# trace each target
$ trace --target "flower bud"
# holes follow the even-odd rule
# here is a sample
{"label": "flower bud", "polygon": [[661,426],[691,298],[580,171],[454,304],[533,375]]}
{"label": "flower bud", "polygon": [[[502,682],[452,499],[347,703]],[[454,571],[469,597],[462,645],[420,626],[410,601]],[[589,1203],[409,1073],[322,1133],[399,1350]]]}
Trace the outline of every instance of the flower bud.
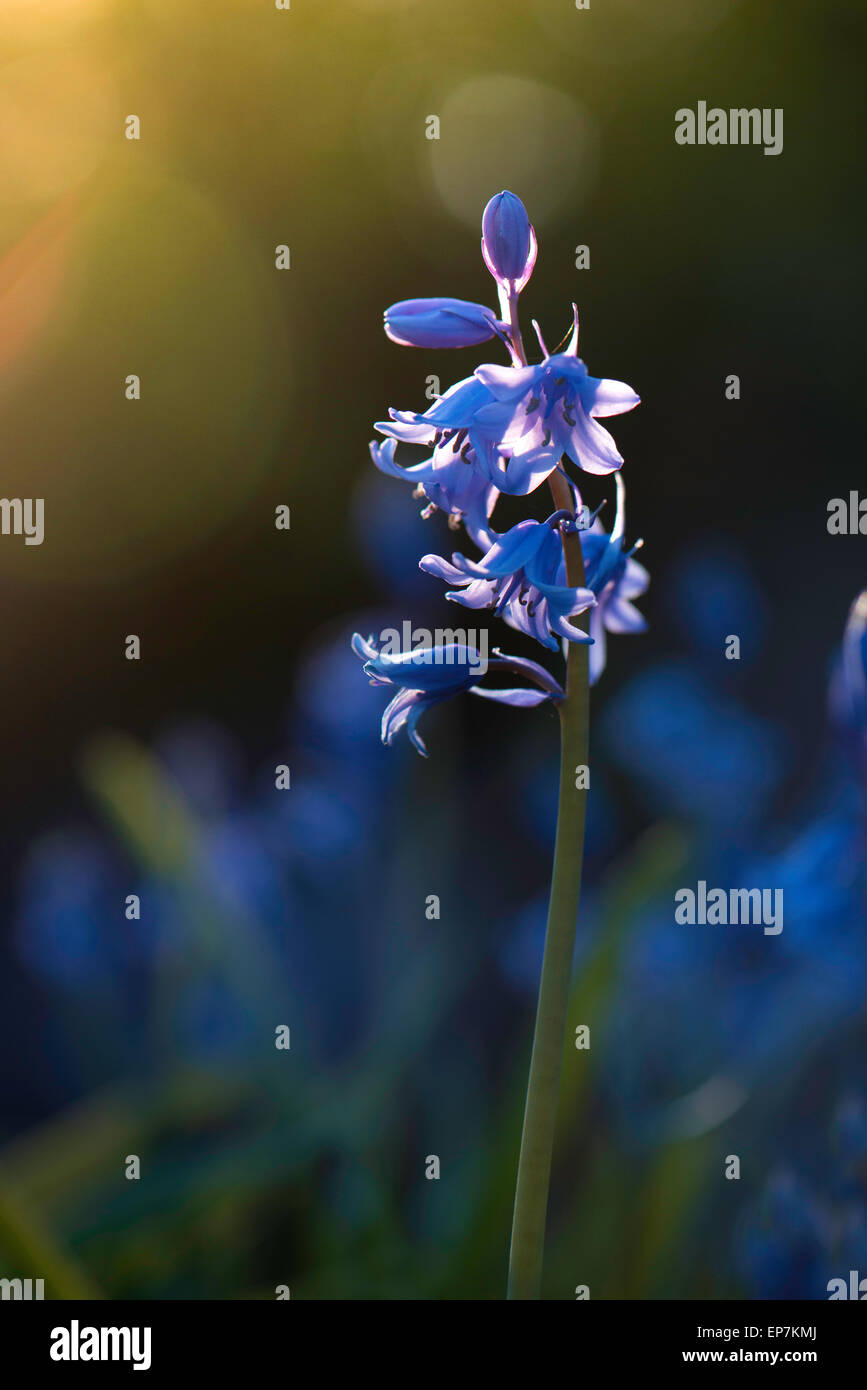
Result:
{"label": "flower bud", "polygon": [[530,278],[536,258],[536,238],[523,203],[517,196],[506,190],[492,197],[484,211],[482,221],[482,252],[487,266],[494,278],[502,285],[521,289]]}
{"label": "flower bud", "polygon": [[454,348],[479,344],[492,338],[502,327],[493,310],[479,304],[451,298],[409,299],[396,303],[385,311],[384,324],[386,334],[393,341],[402,345],[426,348]]}

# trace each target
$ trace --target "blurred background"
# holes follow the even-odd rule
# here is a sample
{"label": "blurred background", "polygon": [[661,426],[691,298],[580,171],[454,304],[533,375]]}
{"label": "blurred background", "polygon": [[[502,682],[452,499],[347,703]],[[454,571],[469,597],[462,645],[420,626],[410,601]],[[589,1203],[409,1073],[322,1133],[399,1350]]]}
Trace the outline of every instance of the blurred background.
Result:
{"label": "blurred background", "polygon": [[[263,0],[6,0],[0,11],[0,409],[5,497],[45,498],[45,544],[0,536],[0,706],[3,783],[0,895],[0,1275],[45,1278],[47,1297],[242,1298],[426,1299],[501,1298],[554,828],[557,718],[463,700],[426,718],[430,761],[377,742],[383,692],[370,689],[347,645],[352,630],[458,621],[416,559],[454,544],[440,515],[423,523],[408,489],[373,472],[366,444],[388,407],[425,409],[426,378],[466,376],[485,354],[405,351],[384,339],[380,311],[402,297],[440,294],[494,302],[478,247],[481,208],[503,186],[524,198],[541,251],[523,310],[557,343],[578,301],[589,370],[632,383],[644,403],[612,427],[626,462],[629,535],[645,537],[647,635],[609,643],[609,666],[593,698],[593,796],[570,1026],[591,1024],[592,1052],[566,1056],[544,1296],[623,1298],[826,1297],[826,1280],[867,1268],[863,704],[828,700],[849,608],[865,580],[861,538],[827,535],[827,501],[860,486],[856,431],[863,276],[858,197],[865,11],[857,1],[607,0],[580,12],[570,0],[295,0],[286,12]],[[784,933],[674,926],[673,892],[702,878],[712,885],[784,887]],[[784,108],[784,152],[675,145],[674,110],[698,104]],[[291,791],[274,790],[276,765],[291,767]],[[724,659],[727,635],[741,636],[741,661]],[[123,657],[130,633],[141,636],[141,661]],[[723,1178],[729,1154],[741,1156],[741,1180]],[[274,529],[278,505],[291,507],[291,531]],[[441,1158],[441,1180],[424,1179],[428,1154]],[[430,893],[441,896],[441,920],[424,918]],[[274,269],[279,244],[290,246],[291,270]],[[741,400],[725,400],[728,375],[740,376]]]}

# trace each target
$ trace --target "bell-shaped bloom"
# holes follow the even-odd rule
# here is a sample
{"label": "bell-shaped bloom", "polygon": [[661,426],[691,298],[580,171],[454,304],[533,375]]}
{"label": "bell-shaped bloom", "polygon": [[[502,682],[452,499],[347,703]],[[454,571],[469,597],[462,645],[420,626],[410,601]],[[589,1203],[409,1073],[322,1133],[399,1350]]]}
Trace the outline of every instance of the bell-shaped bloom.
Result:
{"label": "bell-shaped bloom", "polygon": [[491,544],[491,534],[486,525],[498,493],[517,496],[527,495],[543,482],[558,463],[550,450],[537,448],[532,439],[519,441],[515,447],[504,448],[499,440],[509,424],[510,408],[499,404],[491,393],[474,375],[453,385],[423,413],[390,410],[390,420],[376,422],[376,428],[391,440],[433,447],[432,455],[421,464],[404,468],[396,462],[394,447],[371,445],[374,464],[390,476],[403,477],[419,486],[431,504],[448,512],[454,520],[463,520],[471,537],[483,548]]}
{"label": "bell-shaped bloom", "polygon": [[427,348],[456,348],[480,344],[503,332],[506,326],[498,321],[493,310],[479,304],[452,298],[420,298],[397,302],[384,312],[384,325],[387,336],[400,345]]}
{"label": "bell-shaped bloom", "polygon": [[479,562],[473,562],[457,552],[450,563],[437,555],[425,555],[419,563],[423,570],[461,588],[448,591],[445,597],[470,608],[491,608],[511,626],[553,650],[558,648],[558,639],[586,643],[592,638],[567,620],[595,606],[596,598],[592,589],[568,586],[559,525],[569,516],[559,511],[544,523],[528,520],[519,523],[498,538]]}
{"label": "bell-shaped bloom", "polygon": [[[620,468],[623,460],[609,432],[596,421],[634,409],[641,398],[624,382],[590,377],[583,361],[577,357],[577,312],[572,337],[566,351],[545,357],[543,363],[519,368],[488,364],[476,368],[475,377],[488,389],[501,412],[505,406],[508,420],[501,428],[500,443],[504,450],[544,458],[547,454],[556,464],[565,453],[580,468],[592,474],[607,474]],[[486,416],[482,409],[479,423],[484,424]]]}
{"label": "bell-shaped bloom", "polygon": [[[372,637],[366,639],[356,633],[352,639],[352,649],[364,664],[363,668],[372,684],[396,686],[397,691],[385,710],[382,719],[382,743],[391,745],[396,735],[405,729],[412,745],[425,757],[428,751],[417,730],[418,721],[426,710],[466,691],[505,704],[525,708],[564,698],[564,690],[543,667],[527,659],[508,656],[495,649],[492,657],[486,658],[475,648],[460,644],[447,644],[393,654],[380,651]],[[492,667],[509,669],[533,681],[537,688],[490,689],[481,687],[477,682]]]}
{"label": "bell-shaped bloom", "polygon": [[640,542],[625,552],[623,545],[625,518],[625,489],[619,473],[615,480],[617,492],[617,506],[614,524],[610,536],[596,517],[591,527],[581,532],[582,551],[584,556],[586,583],[598,599],[590,614],[590,633],[593,639],[590,655],[590,684],[596,682],[604,669],[606,657],[606,633],[636,633],[646,630],[646,621],[632,605],[631,600],[643,594],[649,586],[649,573],[632,557]]}
{"label": "bell-shaped bloom", "polygon": [[439,508],[447,514],[452,528],[462,523],[475,542],[480,545],[488,544],[490,533],[488,523],[497,495],[496,489],[489,481],[489,471],[482,463],[463,432],[448,432],[437,444],[429,458],[415,465],[403,467],[394,460],[398,441],[392,438],[383,443],[371,442],[370,451],[375,466],[386,475],[414,483],[417,496],[426,498],[428,504],[421,513],[425,518]]}
{"label": "bell-shaped bloom", "polygon": [[536,238],[523,203],[516,195],[505,190],[492,198],[485,207],[482,220],[482,252],[486,265],[498,284],[508,291],[518,292],[527,284],[534,267],[537,249]]}

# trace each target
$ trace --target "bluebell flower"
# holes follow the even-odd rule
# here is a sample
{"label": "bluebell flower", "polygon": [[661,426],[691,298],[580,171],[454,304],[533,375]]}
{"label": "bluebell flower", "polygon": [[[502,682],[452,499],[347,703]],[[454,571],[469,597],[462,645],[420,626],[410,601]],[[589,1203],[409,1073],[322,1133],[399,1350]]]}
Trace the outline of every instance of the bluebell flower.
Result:
{"label": "bluebell flower", "polygon": [[371,457],[376,467],[383,473],[415,484],[415,496],[427,500],[421,514],[426,519],[439,509],[446,514],[453,529],[462,523],[470,536],[479,544],[484,544],[489,536],[489,521],[497,496],[497,490],[489,480],[487,470],[463,432],[454,431],[441,436],[429,459],[415,465],[403,467],[394,460],[398,441],[392,438],[381,444],[374,441],[370,444]]}
{"label": "bluebell flower", "polygon": [[506,326],[498,321],[494,312],[485,306],[462,300],[442,297],[411,299],[398,302],[388,308],[383,316],[386,335],[400,345],[427,348],[455,348],[480,344],[503,332]]}
{"label": "bluebell flower", "polygon": [[[457,643],[419,649],[392,655],[381,651],[372,637],[365,639],[357,632],[352,639],[352,646],[372,684],[398,686],[397,692],[384,711],[382,722],[382,742],[390,745],[397,733],[405,728],[412,745],[425,757],[428,751],[417,732],[418,719],[426,710],[466,691],[502,703],[524,708],[565,697],[562,688],[544,668],[529,660],[505,655],[494,649],[494,659],[485,657],[473,647]],[[479,686],[478,681],[491,666],[513,670],[536,682],[538,688],[487,689]]]}
{"label": "bluebell flower", "polygon": [[537,249],[536,237],[523,203],[516,195],[504,190],[490,199],[483,212],[482,225],[482,254],[490,273],[507,292],[518,293],[528,282],[535,264]]}
{"label": "bluebell flower", "polygon": [[591,611],[589,631],[594,643],[590,653],[590,684],[596,682],[604,669],[606,658],[606,631],[616,634],[643,632],[646,628],[646,620],[632,605],[631,600],[643,594],[649,586],[649,575],[645,568],[632,558],[641,541],[626,552],[623,547],[625,519],[625,488],[619,473],[615,478],[617,502],[615,519],[610,536],[596,517],[591,526],[580,534],[584,558],[586,583],[598,600]]}
{"label": "bluebell flower", "polygon": [[489,390],[497,405],[477,408],[474,423],[485,425],[487,410],[499,421],[506,406],[509,419],[499,435],[503,449],[551,457],[556,464],[565,453],[578,467],[592,474],[607,474],[620,468],[623,460],[610,434],[596,420],[626,412],[638,405],[640,398],[625,382],[589,377],[585,363],[577,355],[578,325],[576,310],[572,336],[565,351],[549,356],[543,344],[545,357],[542,363],[522,367],[485,364],[476,369],[474,376]]}
{"label": "bluebell flower", "polygon": [[[480,545],[491,542],[487,524],[498,493],[525,496],[545,481],[558,463],[548,450],[537,448],[530,439],[504,449],[500,439],[508,424],[510,409],[497,403],[492,393],[473,376],[453,385],[423,413],[391,410],[389,420],[376,422],[375,428],[388,437],[385,444],[371,443],[371,454],[376,467],[390,476],[413,482],[431,506],[447,512],[453,525],[462,521],[471,537]],[[432,446],[430,458],[404,469],[395,459],[396,444],[402,443]]]}
{"label": "bluebell flower", "polygon": [[445,597],[471,609],[491,608],[511,626],[554,650],[558,649],[558,639],[586,643],[591,641],[590,636],[567,620],[585,611],[597,602],[590,588],[571,587],[567,583],[560,528],[569,514],[557,511],[544,524],[533,520],[522,521],[498,538],[479,562],[470,561],[460,553],[453,554],[451,563],[436,555],[428,554],[418,562],[424,571],[462,588],[448,591]]}
{"label": "bluebell flower", "polygon": [[[568,530],[583,531],[576,515],[581,501],[564,468],[564,455],[585,471],[601,474],[618,471],[623,461],[613,440],[597,419],[622,413],[638,405],[638,395],[624,382],[590,377],[577,353],[578,319],[574,304],[572,332],[565,350],[550,354],[535,323],[544,361],[528,366],[519,320],[518,298],[535,264],[536,238],[522,201],[505,189],[487,202],[482,219],[482,255],[498,286],[501,320],[482,305],[447,299],[404,300],[386,311],[386,330],[395,341],[420,346],[462,346],[499,336],[510,354],[511,366],[482,365],[469,377],[455,383],[424,412],[389,410],[389,418],[374,425],[386,441],[369,445],[373,462],[380,472],[415,484],[415,496],[426,500],[422,515],[444,510],[453,529],[462,524],[483,553],[480,559],[424,555],[419,567],[455,585],[446,596],[468,608],[491,609],[513,627],[551,650],[574,641],[592,645],[591,679],[596,680],[605,664],[605,633],[642,631],[645,622],[630,603],[647,588],[648,575],[623,548],[623,489],[618,480],[617,517],[610,537],[597,522],[581,540],[588,580],[579,585],[569,583],[563,548]],[[399,689],[384,716],[384,741],[405,726],[415,743],[415,726],[422,709],[463,689],[486,695],[473,680],[437,677],[412,686],[392,664],[386,675]],[[526,496],[550,480],[557,510],[544,524],[528,518],[501,535],[490,521],[499,495]],[[428,457],[407,467],[396,457],[399,444],[430,449]],[[570,620],[591,609],[589,633]],[[530,703],[526,691],[512,702]],[[441,657],[430,654],[432,667]]]}

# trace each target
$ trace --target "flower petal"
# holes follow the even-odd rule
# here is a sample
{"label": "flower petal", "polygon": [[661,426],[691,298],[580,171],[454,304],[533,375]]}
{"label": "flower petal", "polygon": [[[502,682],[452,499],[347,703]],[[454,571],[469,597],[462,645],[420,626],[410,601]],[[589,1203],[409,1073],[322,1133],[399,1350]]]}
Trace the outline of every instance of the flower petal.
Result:
{"label": "flower petal", "polygon": [[588,376],[580,391],[586,412],[593,417],[602,418],[617,415],[631,410],[640,403],[640,397],[625,383],[609,379],[599,379]]}
{"label": "flower petal", "polygon": [[616,634],[631,634],[645,631],[647,627],[646,619],[623,598],[617,596],[603,606],[603,617],[605,628],[610,632]]}
{"label": "flower petal", "polygon": [[591,474],[607,474],[620,468],[623,460],[610,433],[603,427],[599,425],[580,408],[576,414],[576,423],[568,433],[568,453],[578,467]]}
{"label": "flower petal", "polygon": [[535,707],[554,698],[552,694],[544,691],[524,688],[498,689],[487,689],[480,686],[474,686],[470,688],[470,693],[486,699],[516,707]]}
{"label": "flower petal", "polygon": [[537,366],[531,366],[516,368],[493,364],[484,364],[476,368],[474,375],[480,383],[488,389],[495,399],[501,402],[517,402],[531,390],[538,378],[541,369]]}

